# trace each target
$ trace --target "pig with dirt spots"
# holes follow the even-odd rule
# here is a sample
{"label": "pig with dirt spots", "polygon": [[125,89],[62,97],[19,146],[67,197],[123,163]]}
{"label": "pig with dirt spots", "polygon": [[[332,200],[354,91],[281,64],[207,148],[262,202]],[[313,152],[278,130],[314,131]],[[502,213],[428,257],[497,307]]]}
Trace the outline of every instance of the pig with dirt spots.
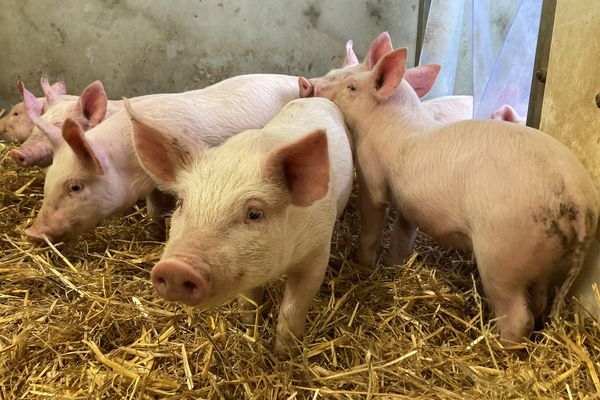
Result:
{"label": "pig with dirt spots", "polygon": [[[62,125],[66,119],[70,118],[79,124],[84,131],[91,129],[110,116],[123,109],[123,100],[115,101],[108,100],[103,84],[99,81],[94,81],[84,89],[79,97],[73,96],[74,100],[63,100],[56,98],[49,102],[47,110],[42,114],[37,106],[36,98],[25,88],[23,82],[19,83],[18,87],[23,99],[24,110],[29,120],[33,122],[34,126],[31,134],[20,147],[11,150],[9,154],[20,167],[48,167],[52,162],[53,150],[61,147],[64,143],[61,131]],[[162,96],[159,94],[136,97],[129,100],[133,103]]]}
{"label": "pig with dirt spots", "polygon": [[160,297],[194,306],[213,306],[221,304],[241,293],[261,305],[264,285],[286,274],[287,279],[278,319],[275,349],[279,353],[286,353],[295,340],[302,337],[308,309],[323,280],[329,257],[332,232],[336,219],[344,210],[352,189],[353,171],[352,154],[342,114],[334,104],[324,98],[292,100],[264,129],[246,131],[228,139],[222,146],[206,149],[185,137],[177,135],[177,129],[159,130],[145,123],[136,111],[133,115],[135,147],[141,163],[161,187],[175,194],[179,200],[179,206],[172,216],[170,236],[161,259],[151,270],[152,282]]}
{"label": "pig with dirt spots", "polygon": [[[170,198],[158,190],[155,184],[136,159],[131,136],[131,124],[128,114],[122,110],[86,132],[69,117],[62,126],[62,138],[65,142],[55,150],[54,161],[47,171],[44,187],[43,203],[35,221],[24,233],[33,239],[43,239],[43,234],[53,241],[74,236],[94,228],[106,218],[122,212],[144,197],[148,199],[148,215],[157,220],[171,208]],[[203,89],[177,94],[165,95],[136,103],[136,111],[142,114],[159,129],[168,128],[181,133],[205,147],[221,144],[225,139],[246,129],[261,128],[280,111],[286,103],[298,97],[297,77],[282,75],[267,75],[257,74],[234,77]]]}
{"label": "pig with dirt spots", "polygon": [[346,122],[354,137],[360,192],[361,231],[358,256],[361,264],[375,265],[377,247],[382,231],[386,209],[389,203],[398,210],[390,250],[398,262],[408,255],[414,242],[417,227],[441,243],[457,249],[473,252],[486,295],[499,321],[500,336],[503,343],[520,342],[532,332],[535,320],[544,317],[553,298],[557,306],[580,271],[586,250],[597,232],[599,209],[598,195],[589,173],[569,149],[550,135],[521,125],[489,120],[467,121],[446,125],[435,122],[424,109],[415,92],[404,79],[407,49],[397,49],[383,56],[370,71],[354,73],[335,83],[321,82],[314,87],[314,94],[332,100],[344,113]]}
{"label": "pig with dirt spots", "polygon": [[[14,142],[23,143],[29,138],[34,128],[34,124],[25,111],[25,104],[22,102],[15,105],[5,117],[0,119],[0,139],[10,142]],[[63,82],[58,82],[50,86],[47,76],[42,76],[41,80],[41,84],[45,97],[41,98],[32,97],[30,107],[40,115],[46,111],[53,105],[61,101],[71,101],[77,97],[66,95],[66,88]],[[20,83],[16,86],[19,88]]]}
{"label": "pig with dirt spots", "polygon": [[[313,94],[314,86],[320,82],[326,82],[331,83],[339,81],[352,74],[371,70],[382,57],[393,50],[391,39],[387,32],[383,32],[374,39],[362,63],[359,63],[356,55],[353,50],[353,41],[349,40],[346,44],[344,60],[341,68],[332,70],[323,77],[308,79],[303,77],[299,78],[300,97],[308,97]],[[423,108],[437,121],[447,123],[455,122],[473,118],[473,96],[461,95],[445,96],[423,101]],[[424,96],[433,88],[441,67],[437,64],[425,64],[413,68],[407,69],[404,78],[412,87],[420,98]]]}

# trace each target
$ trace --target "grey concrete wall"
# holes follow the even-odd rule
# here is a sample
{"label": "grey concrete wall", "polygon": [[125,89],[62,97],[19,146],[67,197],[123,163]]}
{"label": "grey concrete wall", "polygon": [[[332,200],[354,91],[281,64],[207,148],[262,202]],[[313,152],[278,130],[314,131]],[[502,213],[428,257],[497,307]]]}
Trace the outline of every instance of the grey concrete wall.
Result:
{"label": "grey concrete wall", "polygon": [[389,31],[395,46],[408,46],[412,52],[409,59],[413,59],[417,25],[418,0],[178,0],[0,0],[0,49],[1,53],[0,107],[20,101],[15,85],[19,76],[34,93],[40,93],[38,81],[42,73],[49,74],[51,81],[64,79],[70,93],[77,94],[94,79],[102,80],[111,98],[162,92],[177,92],[205,86],[231,76],[247,73],[280,73],[319,76],[341,63],[346,39],[354,39],[356,53],[362,57],[372,39],[383,30]]}

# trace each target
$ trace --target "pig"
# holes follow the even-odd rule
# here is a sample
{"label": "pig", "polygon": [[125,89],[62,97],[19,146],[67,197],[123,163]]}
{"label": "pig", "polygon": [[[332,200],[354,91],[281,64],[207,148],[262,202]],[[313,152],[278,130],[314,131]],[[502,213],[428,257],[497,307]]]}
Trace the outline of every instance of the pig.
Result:
{"label": "pig", "polygon": [[151,276],[153,287],[161,297],[193,306],[208,307],[218,305],[242,293],[257,304],[261,304],[264,285],[286,274],[287,280],[278,318],[275,345],[276,353],[285,354],[302,335],[308,309],[323,280],[328,263],[333,226],[348,202],[352,186],[353,174],[352,152],[342,114],[333,103],[325,99],[296,99],[289,103],[262,129],[247,130],[227,140],[220,146],[208,149],[178,134],[177,127],[156,127],[142,120],[140,111],[132,112],[134,145],[141,164],[162,188],[176,194],[179,204],[172,216],[170,234],[160,261],[152,267]]}
{"label": "pig", "polygon": [[[131,124],[127,113],[121,110],[84,134],[77,123],[68,118],[65,123],[74,129],[62,128],[62,137],[65,142],[54,150],[54,163],[48,168],[44,186],[44,200],[37,217],[32,226],[25,230],[25,234],[35,240],[41,240],[45,234],[52,242],[93,229],[103,220],[130,207],[141,198],[148,197],[148,215],[153,219],[159,219],[170,208],[169,199],[161,194],[152,180],[137,161],[131,138]],[[179,131],[204,146],[214,146],[220,144],[227,138],[246,129],[261,128],[280,111],[285,104],[298,97],[297,77],[281,75],[254,74],[231,78],[206,88],[177,94],[166,95],[141,101],[135,105],[138,112],[151,117],[157,127],[168,127]]]}
{"label": "pig", "polygon": [[[314,85],[321,81],[330,82],[336,82],[351,74],[372,69],[379,59],[393,50],[390,36],[387,32],[383,32],[374,39],[362,63],[359,63],[356,55],[353,50],[353,41],[349,40],[346,44],[344,60],[341,68],[333,70],[324,76],[319,78],[307,79],[303,77],[299,78],[300,97],[307,97],[312,95]],[[423,101],[423,106],[436,121],[447,123],[455,122],[473,118],[473,97],[466,95],[456,95],[452,96],[445,96]],[[419,97],[425,96],[432,89],[441,68],[439,64],[425,64],[405,70],[405,79],[413,88]]]}
{"label": "pig", "polygon": [[528,127],[491,120],[465,121],[445,125],[437,122],[426,112],[412,87],[404,79],[407,49],[398,49],[384,55],[370,71],[354,73],[337,82],[319,82],[314,88],[314,94],[331,100],[343,111],[348,127],[354,136],[359,187],[361,231],[359,243],[358,259],[361,264],[374,265],[388,202],[399,211],[389,248],[398,261],[407,256],[413,244],[417,227],[441,243],[454,248],[473,253],[486,295],[499,321],[500,339],[503,344],[518,343],[531,334],[536,319],[544,318],[556,287],[555,308],[560,303],[581,268],[585,252],[597,231],[599,211],[599,198],[589,173],[569,149],[552,136]]}
{"label": "pig", "polygon": [[[35,98],[24,86],[22,81],[18,86],[24,100],[23,104],[28,117],[35,125],[29,138],[18,148],[12,150],[8,153],[20,167],[48,167],[52,162],[52,149],[60,147],[64,142],[61,132],[61,127],[66,118],[73,118],[86,131],[94,127],[114,113],[123,109],[123,101],[114,101],[108,100],[103,84],[99,81],[94,81],[84,89],[79,97],[74,97],[77,101],[61,101],[57,99],[51,103],[46,112],[42,115],[36,105]],[[130,102],[136,102],[160,96],[160,94],[131,98]]]}
{"label": "pig", "polygon": [[526,117],[521,117],[514,108],[509,105],[505,104],[496,110],[491,114],[491,118],[497,120],[501,120],[518,124],[525,125],[526,121]]}
{"label": "pig", "polygon": [[[11,108],[10,112],[0,120],[0,140],[22,143],[31,135],[34,125],[25,112],[25,107],[22,101]],[[41,83],[45,96],[44,98],[38,98],[32,97],[32,102],[31,106],[37,113],[42,114],[50,107],[57,102],[63,99],[67,100],[71,100],[75,97],[66,95],[66,88],[64,82],[58,82],[52,85],[49,84],[47,76],[42,76]]]}

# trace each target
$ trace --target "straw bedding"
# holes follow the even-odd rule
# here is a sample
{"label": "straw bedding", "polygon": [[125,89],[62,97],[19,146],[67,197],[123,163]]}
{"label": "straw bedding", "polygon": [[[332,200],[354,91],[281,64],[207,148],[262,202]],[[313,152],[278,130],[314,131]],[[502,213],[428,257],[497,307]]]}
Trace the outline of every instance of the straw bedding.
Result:
{"label": "straw bedding", "polygon": [[282,294],[283,280],[270,285],[259,324],[243,326],[237,302],[204,311],[168,303],[155,296],[148,273],[161,254],[160,227],[147,223],[142,202],[127,215],[112,220],[80,238],[55,245],[29,243],[20,232],[31,223],[41,205],[44,175],[38,170],[17,170],[7,155],[8,147],[0,145],[0,395],[4,399],[60,398],[71,399],[407,399],[600,398],[600,332],[598,321],[585,320],[568,307],[519,350],[502,350],[476,274],[468,256],[442,249],[425,237],[419,237],[415,252],[404,266],[365,268],[353,263],[358,231],[356,197],[334,233],[330,268],[309,315],[299,353],[286,361],[271,354],[277,306]]}

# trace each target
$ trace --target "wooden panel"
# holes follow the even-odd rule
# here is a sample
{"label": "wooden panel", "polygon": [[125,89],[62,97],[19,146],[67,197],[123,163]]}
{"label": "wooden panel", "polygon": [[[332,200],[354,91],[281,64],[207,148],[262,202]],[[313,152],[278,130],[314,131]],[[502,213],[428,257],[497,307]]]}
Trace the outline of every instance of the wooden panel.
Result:
{"label": "wooden panel", "polygon": [[555,136],[571,147],[593,175],[596,183],[600,185],[600,111],[595,99],[600,90],[600,1],[578,0],[557,0],[555,20],[541,119],[540,129]]}
{"label": "wooden panel", "polygon": [[[595,99],[600,90],[600,1],[580,0],[557,0],[555,19],[541,119],[540,129],[560,139],[572,149],[592,174],[597,185],[600,186],[600,110]],[[594,298],[593,284],[600,285],[600,244],[596,241],[592,246],[581,275],[573,287],[571,294],[579,296],[596,315],[600,318],[600,302]]]}

